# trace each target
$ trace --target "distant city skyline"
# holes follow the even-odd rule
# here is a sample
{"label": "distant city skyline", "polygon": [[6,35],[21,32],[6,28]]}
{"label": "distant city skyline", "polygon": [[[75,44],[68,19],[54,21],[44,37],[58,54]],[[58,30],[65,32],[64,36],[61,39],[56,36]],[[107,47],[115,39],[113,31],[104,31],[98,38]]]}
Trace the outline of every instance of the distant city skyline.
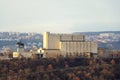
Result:
{"label": "distant city skyline", "polygon": [[60,33],[64,32],[69,33],[74,32],[78,32],[97,31],[120,31],[120,0],[0,0],[0,31],[4,31],[23,32],[39,32],[41,33],[47,31]]}

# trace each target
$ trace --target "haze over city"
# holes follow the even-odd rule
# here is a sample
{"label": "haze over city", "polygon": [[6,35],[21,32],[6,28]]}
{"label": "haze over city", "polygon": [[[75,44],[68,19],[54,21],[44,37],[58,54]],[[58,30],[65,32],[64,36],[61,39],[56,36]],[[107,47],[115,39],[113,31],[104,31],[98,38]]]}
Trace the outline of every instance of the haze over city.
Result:
{"label": "haze over city", "polygon": [[0,0],[0,31],[13,31],[18,32],[16,31],[23,32],[41,32],[41,33],[45,31],[58,32],[76,32],[81,31],[79,32],[88,31],[119,31],[120,29],[120,4],[119,6],[120,0]]}

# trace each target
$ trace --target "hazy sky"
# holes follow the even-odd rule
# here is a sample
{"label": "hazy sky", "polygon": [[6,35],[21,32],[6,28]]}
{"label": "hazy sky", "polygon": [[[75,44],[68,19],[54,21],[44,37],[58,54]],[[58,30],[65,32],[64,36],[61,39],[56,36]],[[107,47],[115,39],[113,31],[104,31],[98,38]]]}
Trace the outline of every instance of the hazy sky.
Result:
{"label": "hazy sky", "polygon": [[0,0],[0,31],[4,31],[29,32],[41,32],[41,33],[45,31],[58,32],[73,32],[93,31],[104,31],[115,30],[120,31],[120,0]]}

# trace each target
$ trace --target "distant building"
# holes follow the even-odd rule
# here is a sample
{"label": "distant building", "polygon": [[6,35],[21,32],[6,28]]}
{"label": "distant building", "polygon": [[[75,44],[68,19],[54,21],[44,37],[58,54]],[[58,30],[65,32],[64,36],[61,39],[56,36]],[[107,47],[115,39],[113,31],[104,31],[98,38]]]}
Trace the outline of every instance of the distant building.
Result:
{"label": "distant building", "polygon": [[48,57],[52,57],[65,56],[63,57],[72,56],[80,56],[85,57],[83,56],[89,57],[93,57],[97,56],[97,48],[98,46],[96,42],[86,41],[85,40],[85,36],[77,34],[55,34],[48,32],[44,32],[43,37],[43,51],[45,56]]}
{"label": "distant building", "polygon": [[98,57],[101,58],[120,58],[120,51],[118,50],[113,50],[106,48],[98,48]]}
{"label": "distant building", "polygon": [[113,33],[101,33],[100,36],[107,37],[116,35]]}
{"label": "distant building", "polygon": [[30,50],[30,52],[28,51],[27,53],[24,49],[24,44],[20,41],[16,43],[17,45],[17,52],[13,52],[13,58],[40,58],[44,57],[42,53],[41,54],[41,49],[38,49],[38,52],[37,49]]}
{"label": "distant building", "polygon": [[110,49],[104,48],[98,48],[98,57],[101,58],[106,58],[110,57]]}

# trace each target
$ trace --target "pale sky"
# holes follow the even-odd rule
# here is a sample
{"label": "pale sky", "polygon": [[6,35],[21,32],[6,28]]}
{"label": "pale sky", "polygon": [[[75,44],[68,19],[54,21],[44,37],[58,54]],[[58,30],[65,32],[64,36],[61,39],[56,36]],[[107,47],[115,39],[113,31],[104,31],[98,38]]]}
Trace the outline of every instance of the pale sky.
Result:
{"label": "pale sky", "polygon": [[120,0],[0,0],[0,31],[6,31],[25,32],[39,32],[41,33],[45,31],[56,32],[75,32],[94,31],[116,31],[114,30],[120,31]]}

